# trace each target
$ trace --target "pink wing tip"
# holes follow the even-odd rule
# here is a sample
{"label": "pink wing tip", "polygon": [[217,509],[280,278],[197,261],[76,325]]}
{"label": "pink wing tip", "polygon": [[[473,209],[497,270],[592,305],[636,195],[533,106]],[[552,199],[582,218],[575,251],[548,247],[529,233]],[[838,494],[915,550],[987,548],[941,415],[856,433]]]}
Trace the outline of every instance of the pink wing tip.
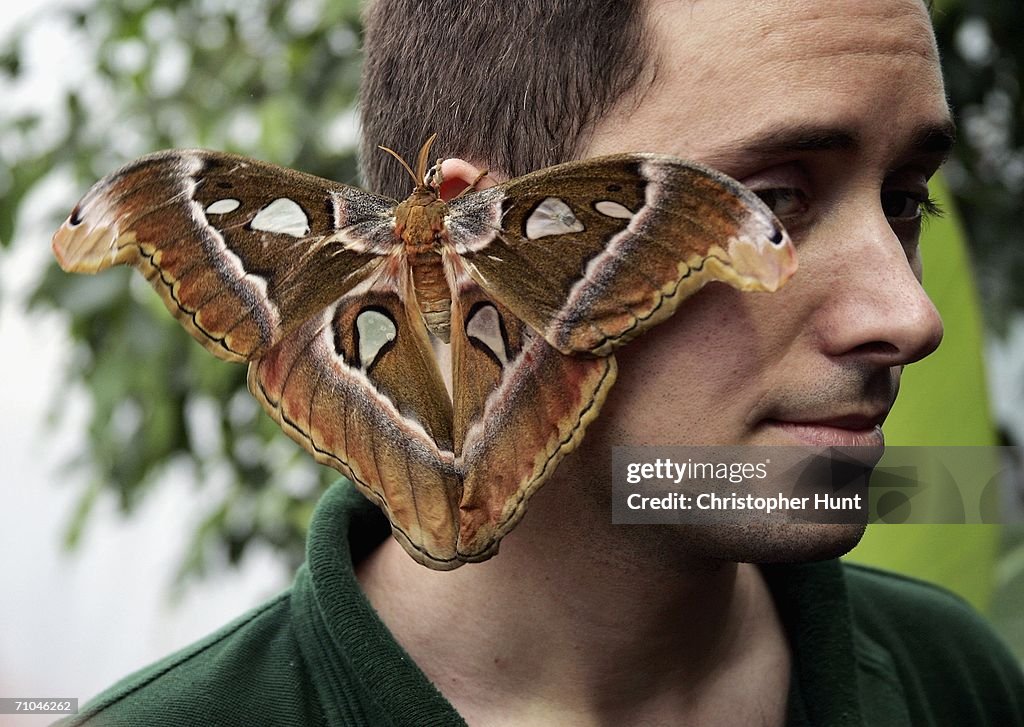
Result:
{"label": "pink wing tip", "polygon": [[70,216],[56,232],[53,236],[51,246],[54,255],[61,268],[66,271],[72,271],[73,265],[68,254],[68,247],[69,237],[72,233],[69,229],[69,225],[71,218]]}

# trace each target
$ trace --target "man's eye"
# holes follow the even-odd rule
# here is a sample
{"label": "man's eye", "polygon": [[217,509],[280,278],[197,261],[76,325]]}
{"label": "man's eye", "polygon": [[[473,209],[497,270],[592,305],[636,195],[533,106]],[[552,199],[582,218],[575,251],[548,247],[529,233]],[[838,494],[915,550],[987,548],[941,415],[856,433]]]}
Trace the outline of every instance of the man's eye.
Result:
{"label": "man's eye", "polygon": [[884,214],[890,219],[895,221],[908,222],[914,221],[924,217],[941,216],[941,210],[938,204],[926,194],[903,191],[883,191],[881,195],[881,202]]}
{"label": "man's eye", "polygon": [[808,201],[804,192],[796,188],[772,188],[768,189],[753,190],[771,210],[779,220],[785,223],[787,219],[792,219],[804,213],[808,207]]}

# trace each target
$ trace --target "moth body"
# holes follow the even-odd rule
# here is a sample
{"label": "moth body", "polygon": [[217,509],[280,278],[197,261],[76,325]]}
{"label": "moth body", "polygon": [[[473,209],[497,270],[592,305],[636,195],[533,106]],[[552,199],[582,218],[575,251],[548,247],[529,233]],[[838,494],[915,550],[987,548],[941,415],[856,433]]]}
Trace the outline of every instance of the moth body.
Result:
{"label": "moth body", "polygon": [[448,213],[448,207],[437,195],[434,190],[424,187],[417,187],[408,198],[395,207],[395,233],[404,242],[408,253],[418,253],[437,248],[444,235],[444,218]]}
{"label": "moth body", "polygon": [[418,304],[424,320],[430,332],[446,343],[450,341],[451,292],[446,279],[439,250],[435,249],[424,252],[410,254],[408,258],[411,269]]}
{"label": "moth body", "polygon": [[404,242],[406,258],[411,269],[417,302],[429,331],[446,343],[450,340],[451,293],[447,283],[442,264],[441,249],[447,238],[444,220],[449,208],[432,188],[417,185],[410,197],[395,207],[395,234]]}

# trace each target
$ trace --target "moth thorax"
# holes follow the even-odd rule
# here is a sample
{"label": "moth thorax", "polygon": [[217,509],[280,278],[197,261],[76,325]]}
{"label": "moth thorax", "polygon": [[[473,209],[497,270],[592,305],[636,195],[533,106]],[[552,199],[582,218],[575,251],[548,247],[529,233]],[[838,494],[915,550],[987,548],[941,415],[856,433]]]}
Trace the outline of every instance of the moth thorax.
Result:
{"label": "moth thorax", "polygon": [[445,225],[443,220],[447,214],[447,206],[442,200],[438,199],[432,190],[416,190],[409,198],[398,205],[395,210],[395,231],[405,243],[407,251],[411,254],[420,253],[434,248],[444,236]]}
{"label": "moth thorax", "polygon": [[444,273],[441,256],[437,250],[411,254],[409,258],[417,300],[425,322],[430,332],[446,343],[450,342],[450,328],[451,294]]}

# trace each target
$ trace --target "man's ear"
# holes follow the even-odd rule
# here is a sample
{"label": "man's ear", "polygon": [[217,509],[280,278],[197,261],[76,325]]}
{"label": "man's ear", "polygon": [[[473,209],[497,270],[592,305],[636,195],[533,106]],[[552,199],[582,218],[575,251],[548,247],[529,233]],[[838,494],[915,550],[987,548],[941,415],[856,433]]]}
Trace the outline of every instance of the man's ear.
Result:
{"label": "man's ear", "polygon": [[443,160],[441,167],[443,181],[440,190],[440,194],[443,200],[448,201],[455,197],[476,180],[476,189],[485,189],[495,185],[502,181],[489,174],[481,178],[480,175],[483,170],[464,160],[455,158]]}

